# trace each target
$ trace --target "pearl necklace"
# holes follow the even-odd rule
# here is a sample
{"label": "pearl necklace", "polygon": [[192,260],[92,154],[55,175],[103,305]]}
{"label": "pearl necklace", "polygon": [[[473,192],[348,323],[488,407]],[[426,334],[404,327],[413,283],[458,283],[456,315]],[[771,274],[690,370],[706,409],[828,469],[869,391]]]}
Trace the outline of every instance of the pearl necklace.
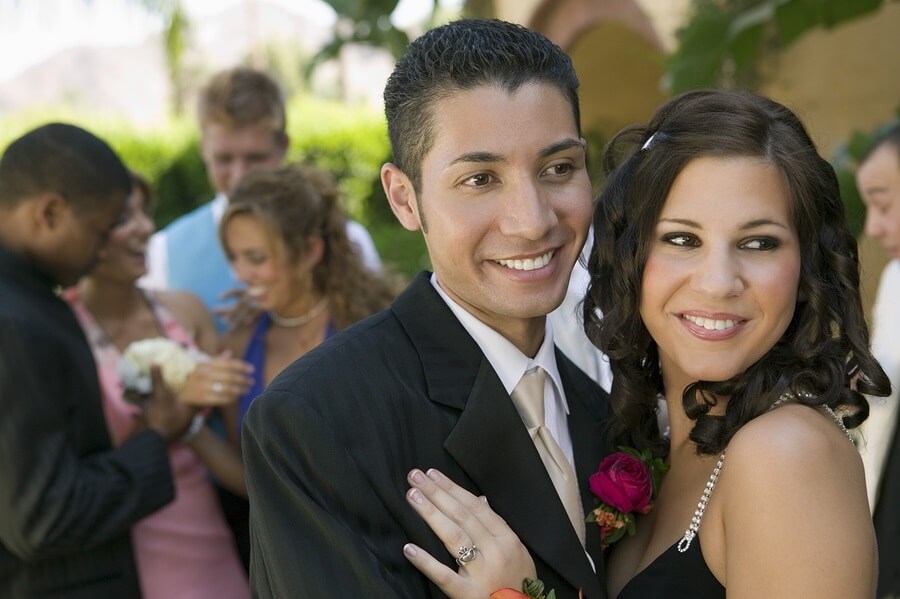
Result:
{"label": "pearl necklace", "polygon": [[276,325],[284,327],[298,327],[306,324],[316,317],[325,309],[329,302],[327,297],[321,300],[320,302],[307,312],[295,317],[283,317],[277,314],[273,309],[268,312],[271,319]]}

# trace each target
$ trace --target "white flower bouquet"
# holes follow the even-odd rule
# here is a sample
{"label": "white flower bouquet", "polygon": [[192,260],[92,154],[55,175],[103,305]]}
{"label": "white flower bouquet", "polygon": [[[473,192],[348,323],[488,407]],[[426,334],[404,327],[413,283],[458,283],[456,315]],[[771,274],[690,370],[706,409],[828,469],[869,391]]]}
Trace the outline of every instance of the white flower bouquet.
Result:
{"label": "white flower bouquet", "polygon": [[124,389],[126,400],[135,401],[148,397],[153,389],[150,374],[150,368],[153,363],[159,365],[164,382],[176,394],[183,389],[187,379],[199,362],[207,361],[208,357],[198,350],[185,347],[167,338],[160,337],[134,341],[126,348],[118,365],[118,372]]}

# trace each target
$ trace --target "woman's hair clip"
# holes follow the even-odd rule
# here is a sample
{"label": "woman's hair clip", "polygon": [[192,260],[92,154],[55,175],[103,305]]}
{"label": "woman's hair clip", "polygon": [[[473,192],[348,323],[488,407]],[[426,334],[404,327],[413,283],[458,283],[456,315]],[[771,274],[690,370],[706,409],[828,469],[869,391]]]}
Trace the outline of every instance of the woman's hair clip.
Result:
{"label": "woman's hair clip", "polygon": [[653,141],[656,136],[657,132],[654,132],[645,142],[641,148],[641,151],[646,150],[650,147]]}

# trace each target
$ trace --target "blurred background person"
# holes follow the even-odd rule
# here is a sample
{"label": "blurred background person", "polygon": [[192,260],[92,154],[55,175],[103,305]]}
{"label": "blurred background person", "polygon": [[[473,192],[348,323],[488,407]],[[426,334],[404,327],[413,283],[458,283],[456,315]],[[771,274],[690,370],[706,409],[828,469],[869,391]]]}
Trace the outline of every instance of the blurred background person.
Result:
{"label": "blurred background person", "polygon": [[[218,337],[211,317],[197,297],[185,292],[145,291],[135,284],[146,271],[145,260],[147,242],[154,229],[151,218],[152,196],[146,180],[133,174],[133,188],[121,219],[111,232],[95,268],[63,296],[71,305],[89,341],[99,370],[104,416],[115,446],[121,445],[141,429],[137,419],[143,408],[125,398],[118,366],[125,349],[134,341],[164,336],[186,347],[195,347],[213,356],[218,350]],[[244,491],[238,453],[206,427],[199,412],[187,432],[167,450],[175,485],[175,501],[134,524],[132,538],[142,596],[146,599],[224,599],[244,599],[249,596],[247,578],[209,476],[209,470],[238,493]],[[220,357],[198,364],[178,397],[182,402],[207,405],[236,400],[248,387],[250,367],[239,360]]]}
{"label": "blurred background person", "polygon": [[[273,78],[261,71],[245,67],[238,67],[218,72],[199,93],[198,116],[200,131],[200,151],[210,181],[217,194],[213,200],[174,221],[151,238],[148,250],[148,274],[141,283],[152,288],[190,290],[214,313],[218,329],[223,332],[227,326],[226,320],[215,309],[238,283],[216,238],[217,228],[234,189],[243,176],[260,169],[271,169],[281,164],[288,152],[289,140],[286,130],[286,114],[282,92]],[[380,259],[370,236],[362,225],[348,219],[345,224],[348,237],[367,265],[376,270],[381,268]]]}
{"label": "blurred background person", "polygon": [[[228,435],[235,447],[239,447],[241,423],[251,403],[286,366],[347,326],[389,306],[400,287],[391,274],[366,267],[347,235],[347,218],[340,207],[338,186],[331,174],[312,166],[288,166],[273,170],[262,170],[246,175],[233,191],[220,225],[220,240],[232,268],[259,310],[255,321],[235,327],[225,335],[224,346],[254,366],[253,384],[235,405],[225,407]],[[235,497],[229,504],[229,515],[236,538],[245,556],[249,556],[249,504]]]}
{"label": "blurred background person", "polygon": [[57,296],[57,287],[72,285],[95,265],[99,250],[119,220],[132,185],[127,169],[107,144],[82,128],[54,122],[34,129],[9,144],[0,161],[0,423],[0,596],[21,598],[114,599],[140,596],[129,531],[135,522],[172,501],[175,494],[166,447],[183,434],[191,420],[191,411],[183,408],[161,382],[159,369],[151,369],[151,378],[157,382],[140,420],[140,430],[126,441],[114,446],[103,416],[95,361],[82,331],[68,306]]}
{"label": "blurred background person", "polygon": [[873,352],[891,380],[892,394],[887,400],[876,398],[871,399],[871,415],[864,425],[866,443],[863,455],[870,503],[872,507],[879,553],[879,578],[877,598],[900,596],[900,446],[897,436],[900,371],[900,312],[896,307],[900,301],[900,124],[896,124],[878,137],[860,160],[856,177],[858,189],[866,206],[865,234],[881,243],[890,259],[882,274],[874,307],[872,343]]}

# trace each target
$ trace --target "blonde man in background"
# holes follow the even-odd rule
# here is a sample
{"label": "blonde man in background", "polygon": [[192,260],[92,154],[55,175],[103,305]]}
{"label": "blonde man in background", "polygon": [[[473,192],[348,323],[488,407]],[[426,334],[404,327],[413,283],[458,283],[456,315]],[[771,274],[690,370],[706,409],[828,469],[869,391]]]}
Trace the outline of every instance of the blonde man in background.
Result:
{"label": "blonde man in background", "polygon": [[[200,149],[210,182],[216,193],[216,198],[174,221],[151,238],[148,250],[148,275],[141,281],[144,286],[157,289],[182,289],[196,293],[211,312],[221,305],[224,294],[240,286],[218,242],[217,232],[219,223],[228,205],[228,197],[245,173],[277,168],[286,156],[289,144],[283,95],[276,81],[266,73],[246,67],[237,67],[217,73],[201,90],[198,101],[198,117],[201,135]],[[347,220],[347,234],[368,267],[378,270],[381,264],[377,251],[367,231],[359,223]],[[220,333],[227,328],[226,320],[217,315],[216,324]]]}

